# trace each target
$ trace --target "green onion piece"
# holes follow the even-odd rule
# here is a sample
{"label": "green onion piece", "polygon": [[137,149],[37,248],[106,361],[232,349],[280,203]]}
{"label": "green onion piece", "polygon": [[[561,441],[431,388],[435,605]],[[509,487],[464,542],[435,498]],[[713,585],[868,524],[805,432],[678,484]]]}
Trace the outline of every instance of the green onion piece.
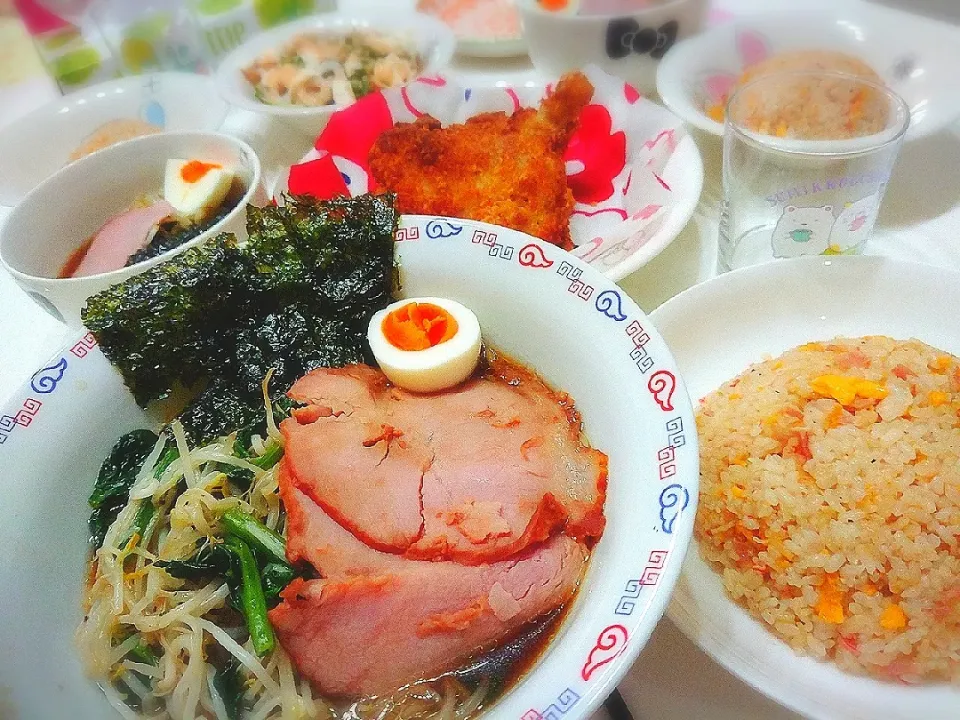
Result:
{"label": "green onion piece", "polygon": [[284,450],[282,446],[278,444],[272,444],[267,448],[263,454],[255,458],[250,459],[249,462],[264,470],[268,470],[277,464],[283,456]]}
{"label": "green onion piece", "polygon": [[228,537],[226,541],[238,557],[241,576],[241,607],[256,655],[262,657],[273,650],[275,646],[275,636],[267,615],[267,608],[257,563],[252,551],[246,543],[235,537]]}
{"label": "green onion piece", "polygon": [[225,512],[220,519],[227,536],[233,536],[247,543],[256,551],[264,555],[267,562],[287,563],[284,538],[274,531],[267,527],[250,514],[237,509],[232,509]]}
{"label": "green onion piece", "polygon": [[159,658],[149,645],[145,643],[142,636],[136,645],[128,652],[128,656],[140,663],[155,666],[159,663]]}

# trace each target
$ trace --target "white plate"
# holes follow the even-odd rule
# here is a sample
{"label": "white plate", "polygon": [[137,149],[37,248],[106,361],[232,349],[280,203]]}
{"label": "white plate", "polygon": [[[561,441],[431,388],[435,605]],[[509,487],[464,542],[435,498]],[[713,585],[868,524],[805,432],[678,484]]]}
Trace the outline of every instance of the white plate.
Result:
{"label": "white plate", "polygon": [[[578,245],[571,252],[617,282],[641,267],[665,249],[687,225],[698,203],[704,182],[703,162],[695,140],[685,131],[679,118],[661,105],[635,94],[623,81],[593,66],[583,70],[596,89],[590,106],[607,112],[607,125],[595,122],[585,128],[581,139],[590,149],[579,160],[566,159],[568,176],[581,172],[585,161],[598,176],[610,171],[604,161],[614,155],[600,144],[618,135],[628,138],[625,162],[614,166],[606,198],[592,203],[577,202],[570,220],[573,242]],[[469,85],[459,78],[423,77],[403,88],[382,91],[390,117],[382,118],[379,104],[350,107],[343,116],[333,118],[298,165],[303,165],[329,154],[346,181],[346,189],[355,196],[370,188],[369,149],[376,137],[368,131],[352,132],[363,120],[379,128],[385,122],[411,122],[426,111],[444,124],[458,123],[484,112],[513,112],[519,107],[536,107],[549,89],[542,81]],[[288,190],[290,172],[284,171],[268,192],[276,199]],[[359,116],[348,114],[361,109]]]}
{"label": "white plate", "polygon": [[664,168],[663,179],[672,189],[675,200],[665,221],[651,237],[632,254],[617,264],[603,271],[605,275],[616,281],[620,280],[644,266],[663,251],[676,238],[689,222],[698,204],[704,183],[704,167],[700,152],[694,139],[689,135],[685,135],[679,142],[675,151]]}
{"label": "white plate", "polygon": [[[605,512],[608,526],[596,547],[575,603],[549,647],[523,681],[497,702],[487,718],[584,720],[601,703],[637,657],[665,609],[691,535],[698,488],[698,457],[692,409],[669,350],[636,304],[597,271],[559,249],[517,232],[485,224],[407,215],[398,233],[397,256],[403,291],[416,296],[437,295],[458,300],[477,312],[486,340],[528,364],[575,399],[593,444],[608,453],[610,474]],[[0,685],[0,716],[5,720],[51,719],[100,720],[113,716],[98,688],[84,677],[72,641],[81,616],[80,593],[85,574],[87,499],[101,461],[122,432],[153,424],[136,405],[90,335],[75,338],[0,409],[0,647],[5,657]]]}
{"label": "white plate", "polygon": [[499,39],[488,39],[464,37],[458,37],[456,53],[465,57],[488,58],[509,58],[527,55],[527,41],[522,37]]}
{"label": "white plate", "polygon": [[[457,42],[456,52],[459,56],[469,58],[507,58],[525,55],[527,51],[527,43],[522,33],[519,11],[514,0],[512,8],[505,4],[494,6],[486,2],[465,3],[458,0],[421,0],[415,4],[419,11],[446,22],[456,36]],[[503,32],[508,18],[516,30],[512,34]],[[484,17],[483,6],[489,15]],[[513,17],[507,18],[507,13]]]}
{"label": "white plate", "polygon": [[0,204],[14,206],[34,187],[70,162],[69,156],[89,135],[106,122],[119,119],[137,119],[159,126],[166,131],[192,131],[215,130],[223,123],[228,107],[216,94],[212,80],[208,77],[187,73],[166,72],[119,79],[92,86],[51,102],[21,118],[0,130]]}
{"label": "white plate", "polygon": [[[960,330],[954,314],[960,303],[960,272],[877,257],[843,257],[828,259],[816,257],[779,261],[726,274],[686,291],[663,305],[650,316],[673,351],[693,399],[701,398],[754,363],[806,342],[834,337],[883,334],[902,339],[915,338],[954,354],[960,354]],[[725,595],[718,575],[700,557],[694,541],[684,563],[681,579],[668,612],[682,631],[722,665],[771,698],[810,717],[837,720],[909,720],[956,720],[960,711],[960,688],[937,685],[912,687],[846,674],[831,664],[798,655]]]}
{"label": "white plate", "polygon": [[281,106],[262,103],[255,98],[252,87],[240,71],[265,51],[278,48],[296,34],[311,31],[321,31],[343,34],[360,29],[369,29],[409,39],[412,47],[424,60],[424,74],[436,73],[448,65],[454,53],[456,42],[454,34],[445,24],[431,16],[390,7],[383,7],[366,13],[335,12],[318,14],[278,26],[255,36],[234,50],[222,60],[215,75],[216,83],[222,97],[232,105],[251,111],[299,121],[298,126],[315,133],[319,130],[326,118],[342,106],[334,105],[315,107]]}
{"label": "white plate", "polygon": [[723,135],[723,124],[708,117],[702,109],[710,97],[707,87],[738,76],[747,65],[785,50],[816,49],[838,50],[862,58],[878,73],[885,83],[905,100],[911,111],[911,125],[907,134],[907,140],[937,132],[960,117],[960,91],[954,70],[960,65],[960,41],[954,28],[922,17],[861,2],[855,5],[855,10],[841,9],[828,13],[805,13],[801,10],[744,18],[712,28],[702,34],[680,42],[666,54],[657,71],[657,90],[664,103],[689,123],[711,134]]}

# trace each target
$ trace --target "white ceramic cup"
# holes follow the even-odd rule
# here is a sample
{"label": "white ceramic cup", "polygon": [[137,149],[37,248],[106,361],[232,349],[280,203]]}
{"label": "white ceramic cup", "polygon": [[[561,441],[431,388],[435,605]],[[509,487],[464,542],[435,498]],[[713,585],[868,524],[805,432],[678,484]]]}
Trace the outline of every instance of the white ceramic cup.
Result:
{"label": "white ceramic cup", "polygon": [[610,74],[620,77],[645,94],[656,90],[656,74],[660,60],[676,41],[697,33],[702,26],[707,7],[707,0],[672,0],[652,4],[629,13],[617,14],[577,14],[544,10],[536,0],[518,0],[530,59],[540,72],[550,77],[556,77],[589,64],[597,65]]}
{"label": "white ceramic cup", "polygon": [[[231,232],[245,237],[246,208],[249,203],[266,203],[266,196],[262,188],[260,161],[251,147],[239,139],[213,132],[184,132],[154,135],[131,140],[98,152],[65,167],[32,190],[13,210],[0,231],[0,263],[29,295],[50,313],[70,326],[79,326],[81,310],[90,296],[159,264],[221,232]],[[172,158],[196,158],[219,163],[236,171],[247,189],[240,202],[225,218],[192,240],[154,258],[110,272],[75,278],[56,278],[71,254],[110,218],[130,208],[140,196],[162,191],[166,161]]]}

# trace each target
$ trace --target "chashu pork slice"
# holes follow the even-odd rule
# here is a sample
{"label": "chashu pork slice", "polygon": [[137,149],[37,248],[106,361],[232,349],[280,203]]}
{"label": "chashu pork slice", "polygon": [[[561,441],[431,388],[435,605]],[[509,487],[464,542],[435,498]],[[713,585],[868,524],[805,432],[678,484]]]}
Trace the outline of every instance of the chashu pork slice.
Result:
{"label": "chashu pork slice", "polygon": [[162,221],[175,214],[174,207],[163,199],[149,206],[134,208],[121,213],[107,221],[95,234],[81,261],[69,277],[83,277],[113,271],[124,267],[131,256],[148,245],[157,227]]}
{"label": "chashu pork slice", "polygon": [[371,574],[381,574],[418,561],[407,560],[399,555],[381,552],[365,544],[331,518],[314,500],[294,486],[285,461],[281,460],[279,475],[279,492],[286,514],[286,552],[288,560],[292,563],[306,562],[313,566],[322,577],[329,578]]}
{"label": "chashu pork slice", "polygon": [[561,534],[511,560],[479,566],[397,560],[394,568],[375,574],[354,575],[316,580],[295,580],[283,591],[281,603],[268,614],[283,646],[298,669],[320,693],[341,698],[388,694],[414,681],[433,677],[459,666],[468,658],[515,633],[525,624],[560,606],[573,595],[587,559],[582,544]]}
{"label": "chashu pork slice", "polygon": [[509,362],[497,361],[491,371],[443,393],[420,395],[390,385],[380,371],[364,365],[315,370],[298,380],[288,394],[305,405],[282,423],[287,468],[296,487],[319,504],[330,517],[372,548],[412,559],[451,560],[471,565],[505,559],[559,531],[583,541],[601,537],[604,525],[603,507],[607,478],[607,457],[580,441],[580,418],[566,396],[549,389],[537,376]]}

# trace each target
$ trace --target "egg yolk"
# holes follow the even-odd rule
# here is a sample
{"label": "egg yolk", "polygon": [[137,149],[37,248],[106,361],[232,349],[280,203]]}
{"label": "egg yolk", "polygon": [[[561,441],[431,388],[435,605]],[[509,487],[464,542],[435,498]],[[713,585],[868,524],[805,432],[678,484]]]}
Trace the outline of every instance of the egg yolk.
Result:
{"label": "egg yolk", "polygon": [[410,302],[387,314],[382,323],[382,329],[384,336],[390,344],[400,350],[413,351],[424,350],[438,345],[454,337],[458,330],[457,320],[448,311],[435,304]]}
{"label": "egg yolk", "polygon": [[181,170],[181,176],[184,182],[189,183],[194,183],[202,179],[210,170],[222,168],[220,164],[208,163],[197,160],[193,160],[185,164]]}

